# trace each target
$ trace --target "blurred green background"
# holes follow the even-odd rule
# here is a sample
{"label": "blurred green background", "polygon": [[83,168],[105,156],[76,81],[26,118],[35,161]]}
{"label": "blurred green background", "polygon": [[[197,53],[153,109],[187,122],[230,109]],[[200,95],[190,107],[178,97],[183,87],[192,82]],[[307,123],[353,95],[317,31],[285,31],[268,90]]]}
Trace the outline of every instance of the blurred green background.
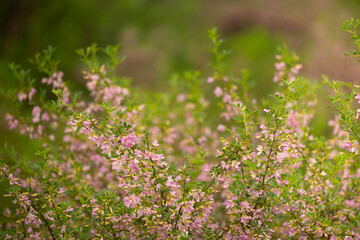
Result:
{"label": "blurred green background", "polygon": [[[359,1],[329,0],[304,0],[300,1],[278,0],[241,0],[235,1],[227,0],[117,0],[70,0],[56,1],[34,0],[2,0],[0,4],[0,89],[9,89],[18,85],[8,67],[9,62],[21,63],[25,68],[30,66],[27,62],[28,58],[50,45],[56,47],[55,58],[60,60],[60,67],[65,73],[65,79],[71,81],[79,88],[84,85],[81,75],[82,69],[74,50],[97,42],[101,47],[110,44],[119,44],[122,54],[126,55],[126,61],[118,68],[119,74],[133,78],[133,85],[155,91],[166,91],[169,87],[167,81],[172,73],[195,69],[202,70],[205,76],[211,73],[209,66],[210,57],[206,49],[209,44],[207,37],[207,30],[216,26],[225,42],[225,47],[233,51],[228,59],[229,71],[236,76],[244,68],[249,69],[256,84],[253,94],[259,98],[273,92],[275,85],[272,80],[277,46],[285,44],[299,55],[304,67],[301,73],[311,79],[321,79],[321,74],[325,74],[331,79],[358,82],[359,64],[354,60],[344,56],[342,52],[353,49],[349,35],[339,28],[344,20],[359,16],[360,6]],[[8,130],[4,120],[6,109],[5,101],[0,97],[0,144],[8,143],[19,149],[32,151],[32,144],[25,138],[14,134]],[[325,107],[330,104],[326,99],[327,91],[319,92],[320,96],[318,107],[323,114],[314,120],[315,129],[320,135],[327,129],[328,114]]]}

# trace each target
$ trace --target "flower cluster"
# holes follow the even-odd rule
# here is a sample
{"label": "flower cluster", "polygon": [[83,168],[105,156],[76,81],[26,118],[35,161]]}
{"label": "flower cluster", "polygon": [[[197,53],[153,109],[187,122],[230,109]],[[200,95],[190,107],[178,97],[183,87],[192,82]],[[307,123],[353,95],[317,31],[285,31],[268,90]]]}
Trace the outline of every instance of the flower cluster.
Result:
{"label": "flower cluster", "polygon": [[301,67],[296,56],[283,48],[276,57],[274,80],[277,88],[271,96],[261,99],[252,98],[247,70],[238,78],[227,74],[224,59],[228,52],[220,49],[221,41],[214,29],[208,32],[212,43],[210,49],[214,56],[213,73],[207,78],[196,71],[173,76],[170,81],[173,91],[165,93],[151,93],[132,88],[127,79],[116,74],[116,65],[123,60],[117,56],[117,47],[98,48],[95,44],[77,52],[88,68],[82,73],[88,91],[79,99],[64,79],[64,73],[58,70],[57,62],[51,60],[52,50],[47,50],[32,59],[44,77],[35,84],[29,72],[21,71],[17,65],[11,67],[24,85],[18,91],[9,91],[7,97],[14,107],[5,116],[9,129],[26,135],[40,146],[36,155],[22,157],[6,148],[1,151],[0,174],[8,189],[7,199],[11,199],[7,205],[1,207],[0,238],[9,239],[250,239],[360,239],[360,184],[359,149],[360,139],[359,106],[360,92],[358,86],[352,86],[346,93],[342,82],[325,80],[334,91],[334,96],[328,96],[338,114],[328,123],[333,132],[326,137],[316,135],[310,126],[315,115],[314,107],[317,103],[316,89],[323,85],[298,76]]}

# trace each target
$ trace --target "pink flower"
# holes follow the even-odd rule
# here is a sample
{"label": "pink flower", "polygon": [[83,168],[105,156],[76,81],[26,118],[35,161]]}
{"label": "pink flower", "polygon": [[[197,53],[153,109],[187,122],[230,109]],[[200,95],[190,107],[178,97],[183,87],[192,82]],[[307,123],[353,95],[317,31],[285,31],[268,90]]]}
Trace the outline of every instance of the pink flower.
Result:
{"label": "pink flower", "polygon": [[214,93],[217,98],[223,95],[223,92],[221,87],[217,86],[214,91]]}
{"label": "pink flower", "polygon": [[302,189],[298,189],[297,191],[300,196],[304,196],[306,193],[306,191],[305,190],[301,188]]}
{"label": "pink flower", "polygon": [[249,221],[249,220],[251,217],[244,215],[246,216],[242,216],[241,218],[241,222],[246,226],[246,225]]}
{"label": "pink flower", "polygon": [[136,135],[135,133],[131,133],[123,137],[121,137],[121,140],[122,146],[128,149],[129,149],[136,144],[135,139],[136,141]]}
{"label": "pink flower", "polygon": [[26,100],[27,96],[24,92],[19,92],[18,95],[19,101],[21,102],[25,100]]}
{"label": "pink flower", "polygon": [[233,201],[229,200],[225,200],[223,204],[224,205],[226,209],[232,208],[236,205],[235,204]]}
{"label": "pink flower", "polygon": [[85,120],[83,123],[83,125],[87,128],[89,128],[91,126],[91,122],[89,120]]}
{"label": "pink flower", "polygon": [[50,84],[51,82],[51,80],[47,78],[43,77],[41,81],[43,84]]}
{"label": "pink flower", "polygon": [[345,200],[344,202],[348,208],[353,208],[356,204],[354,200]]}
{"label": "pink flower", "polygon": [[186,94],[182,93],[180,94],[176,97],[176,101],[179,102],[184,102],[185,101],[187,97]]}
{"label": "pink flower", "polygon": [[6,114],[5,119],[8,123],[9,129],[11,130],[17,127],[18,123],[18,120],[13,118],[15,117],[11,116],[13,115],[8,114]]}
{"label": "pink flower", "polygon": [[281,62],[273,64],[275,65],[276,70],[281,70],[287,65],[283,62]]}
{"label": "pink flower", "polygon": [[221,100],[225,103],[231,103],[231,96],[229,94],[225,93],[223,99]]}
{"label": "pink flower", "polygon": [[138,196],[132,195],[128,196],[127,196],[123,198],[124,203],[126,206],[126,207],[134,209],[136,206],[140,204],[141,200]]}
{"label": "pink flower", "polygon": [[89,77],[91,80],[95,82],[99,80],[99,75],[97,74],[91,74]]}
{"label": "pink flower", "polygon": [[172,176],[168,176],[168,179],[166,183],[164,184],[170,188],[179,188],[179,185],[173,180]]}
{"label": "pink flower", "polygon": [[223,153],[221,151],[217,150],[216,151],[216,157],[218,157]]}
{"label": "pink flower", "polygon": [[70,205],[65,211],[64,209],[64,213],[70,212],[74,210],[73,209]]}
{"label": "pink flower", "polygon": [[157,140],[154,140],[152,143],[152,145],[156,147],[160,145],[159,144]]}
{"label": "pink flower", "polygon": [[262,129],[261,133],[264,134],[268,133],[267,127],[263,124],[261,124],[260,127]]}
{"label": "pink flower", "polygon": [[207,83],[213,83],[214,82],[214,78],[212,77],[208,77],[207,79]]}
{"label": "pink flower", "polygon": [[47,114],[46,112],[42,114],[41,120],[44,121],[49,121],[50,119],[49,114],[48,116],[48,112]]}
{"label": "pink flower", "polygon": [[280,80],[282,76],[280,74],[276,73],[275,73],[273,78],[273,82],[278,82]]}
{"label": "pink flower", "polygon": [[36,123],[40,121],[40,117],[41,109],[39,106],[35,106],[32,111],[33,121],[33,123]]}
{"label": "pink flower", "polygon": [[34,88],[31,88],[30,92],[29,93],[29,100],[32,101],[33,95],[38,91]]}
{"label": "pink flower", "polygon": [[10,174],[9,175],[10,185],[19,185],[18,181],[19,179],[14,177],[12,173]]}
{"label": "pink flower", "polygon": [[347,138],[348,139],[344,139],[343,143],[343,147],[348,151],[354,153],[354,152],[358,152],[359,148],[359,144],[355,141],[351,141]]}
{"label": "pink flower", "polygon": [[226,128],[223,124],[219,124],[217,127],[217,131],[222,132],[223,132],[227,129]]}
{"label": "pink flower", "polygon": [[358,92],[355,97],[356,101],[357,99],[359,104],[360,102],[360,94]]}
{"label": "pink flower", "polygon": [[126,88],[123,88],[122,91],[123,95],[126,96],[130,95],[130,91]]}
{"label": "pink flower", "polygon": [[246,201],[240,203],[243,208],[248,209],[250,208],[250,206],[248,202]]}

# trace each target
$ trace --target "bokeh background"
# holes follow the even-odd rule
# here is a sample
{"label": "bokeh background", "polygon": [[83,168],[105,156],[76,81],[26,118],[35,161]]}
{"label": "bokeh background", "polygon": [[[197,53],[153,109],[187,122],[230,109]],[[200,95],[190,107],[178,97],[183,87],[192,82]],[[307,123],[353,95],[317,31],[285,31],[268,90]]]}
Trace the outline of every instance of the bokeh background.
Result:
{"label": "bokeh background", "polygon": [[[358,18],[360,11],[360,1],[354,0],[222,0],[68,0],[57,1],[37,0],[1,0],[0,5],[0,89],[9,89],[19,86],[7,65],[11,62],[19,63],[26,68],[30,66],[27,62],[29,58],[49,45],[56,47],[55,58],[60,60],[60,67],[65,73],[65,79],[71,81],[75,87],[81,88],[84,84],[81,75],[82,68],[74,49],[82,48],[94,43],[104,46],[111,44],[119,44],[122,54],[126,55],[126,60],[118,69],[119,74],[130,77],[134,86],[153,91],[165,91],[169,90],[168,81],[170,74],[195,69],[203,71],[205,76],[211,72],[209,67],[210,57],[206,49],[209,44],[207,30],[214,27],[218,28],[221,37],[225,39],[225,48],[232,50],[228,60],[229,70],[235,75],[245,68],[250,70],[252,79],[256,82],[253,94],[258,97],[264,96],[274,91],[275,85],[272,81],[275,56],[277,47],[285,44],[299,55],[304,67],[301,73],[312,80],[320,79],[323,73],[331,79],[356,82],[360,83],[360,64],[355,60],[345,56],[343,52],[352,50],[353,46],[349,35],[340,28],[343,21],[351,17]],[[33,154],[34,144],[25,137],[13,133],[8,130],[4,120],[5,112],[9,107],[0,96],[0,145],[6,143],[21,151]],[[315,117],[314,124],[317,134],[327,133],[328,112],[325,107],[330,104],[325,97],[328,93],[324,90],[319,92],[319,117]]]}

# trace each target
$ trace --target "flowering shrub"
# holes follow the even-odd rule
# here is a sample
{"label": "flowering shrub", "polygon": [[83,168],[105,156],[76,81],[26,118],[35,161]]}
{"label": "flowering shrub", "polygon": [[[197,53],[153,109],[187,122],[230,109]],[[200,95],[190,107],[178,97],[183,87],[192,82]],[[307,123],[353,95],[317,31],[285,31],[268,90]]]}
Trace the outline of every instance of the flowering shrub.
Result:
{"label": "flowering shrub", "polygon": [[[99,48],[95,45],[77,51],[87,68],[83,74],[89,94],[75,95],[58,66],[58,62],[52,59],[53,49],[49,48],[31,60],[44,77],[36,82],[28,71],[22,70],[15,64],[10,65],[16,77],[23,85],[21,89],[10,91],[6,95],[13,106],[5,116],[10,129],[16,130],[41,144],[42,148],[32,160],[22,161],[14,152],[2,149],[1,179],[9,184],[8,196],[12,201],[11,206],[5,206],[2,218],[0,237],[4,239],[306,239],[360,239],[360,175],[359,158],[360,110],[356,109],[360,101],[359,86],[349,84],[349,90],[344,90],[342,82],[325,80],[335,92],[329,98],[339,114],[328,123],[334,130],[329,138],[313,136],[310,123],[317,101],[315,90],[321,83],[311,82],[298,75],[301,68],[297,56],[282,48],[276,58],[274,80],[278,87],[276,93],[259,101],[251,97],[249,74],[245,70],[240,78],[228,75],[224,61],[227,51],[221,50],[221,42],[215,30],[210,30],[213,74],[207,78],[195,71],[173,76],[170,81],[173,91],[169,93],[153,94],[133,89],[127,79],[116,74],[116,65],[122,61],[116,47]],[[359,21],[350,20],[344,24],[344,28],[355,35]]]}

